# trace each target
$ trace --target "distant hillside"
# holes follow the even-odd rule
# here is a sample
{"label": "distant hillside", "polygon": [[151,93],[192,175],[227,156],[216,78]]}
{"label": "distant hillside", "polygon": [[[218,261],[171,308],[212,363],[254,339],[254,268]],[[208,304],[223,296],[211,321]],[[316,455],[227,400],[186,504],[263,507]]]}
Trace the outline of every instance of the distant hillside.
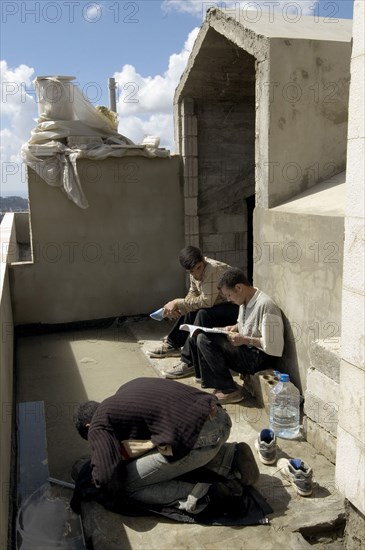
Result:
{"label": "distant hillside", "polygon": [[11,196],[9,197],[0,197],[0,221],[1,221],[5,213],[10,212],[21,212],[28,211],[29,208],[28,203],[28,199],[23,198],[18,196]]}

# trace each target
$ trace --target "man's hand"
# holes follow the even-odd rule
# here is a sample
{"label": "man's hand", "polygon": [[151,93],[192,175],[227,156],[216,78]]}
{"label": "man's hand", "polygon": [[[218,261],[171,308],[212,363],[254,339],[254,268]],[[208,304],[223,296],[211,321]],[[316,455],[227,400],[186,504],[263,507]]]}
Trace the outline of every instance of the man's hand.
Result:
{"label": "man's hand", "polygon": [[180,310],[178,306],[178,300],[173,300],[164,305],[164,316],[170,319],[175,319],[179,318],[181,314]]}
{"label": "man's hand", "polygon": [[246,344],[247,344],[247,337],[242,335],[237,332],[228,332],[227,336],[231,344],[236,347]]}
{"label": "man's hand", "polygon": [[225,330],[228,332],[237,332],[238,330],[238,328],[237,323],[236,325],[228,326],[224,327],[224,331]]}

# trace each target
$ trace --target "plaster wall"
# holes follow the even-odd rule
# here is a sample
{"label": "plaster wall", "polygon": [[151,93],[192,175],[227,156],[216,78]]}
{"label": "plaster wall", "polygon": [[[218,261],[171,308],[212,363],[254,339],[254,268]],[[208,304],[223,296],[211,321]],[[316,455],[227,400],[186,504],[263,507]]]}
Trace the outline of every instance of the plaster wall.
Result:
{"label": "plaster wall", "polygon": [[328,179],[344,170],[346,165],[348,101],[350,75],[349,71],[351,50],[350,42],[286,39],[272,38],[270,42],[270,71],[266,85],[269,89],[269,108],[268,157],[269,169],[267,182],[263,182],[266,186],[267,206],[275,206],[320,182]]}
{"label": "plaster wall", "polygon": [[363,515],[365,511],[365,417],[364,413],[365,405],[364,397],[365,387],[364,347],[365,306],[364,243],[365,231],[364,194],[365,190],[364,181],[365,132],[364,91],[365,46],[364,35],[365,5],[363,1],[355,0],[354,7],[353,45],[351,65],[351,82],[349,116],[346,193],[346,204],[342,314],[342,334],[339,420],[336,471],[336,485],[345,496]]}
{"label": "plaster wall", "polygon": [[14,214],[6,214],[1,224],[1,246],[2,252],[0,282],[0,317],[1,337],[0,360],[0,389],[1,417],[0,476],[0,485],[1,489],[0,502],[0,548],[8,548],[8,536],[10,509],[11,479],[13,401],[13,357],[14,341],[13,318],[10,290],[8,263],[13,257],[13,251],[16,250],[15,243],[15,235]]}
{"label": "plaster wall", "polygon": [[285,347],[280,369],[290,374],[293,381],[304,394],[306,387],[307,371],[310,365],[310,347],[313,340],[339,338],[341,333],[342,254],[343,248],[344,219],[336,209],[330,209],[324,198],[329,194],[337,201],[340,194],[338,187],[323,186],[316,196],[305,196],[280,207],[267,210],[257,206],[254,215],[254,285],[273,297],[283,312],[285,324]]}
{"label": "plaster wall", "polygon": [[99,161],[79,160],[78,167],[82,186],[91,206],[84,210],[79,208],[58,189],[49,186],[32,171],[29,172],[29,193],[33,262],[13,264],[11,268],[12,293],[14,302],[15,324],[44,323],[57,323],[147,313],[159,307],[170,298],[184,295],[185,276],[177,260],[178,252],[184,245],[184,230],[183,191],[179,173],[180,157],[167,158],[129,157]]}

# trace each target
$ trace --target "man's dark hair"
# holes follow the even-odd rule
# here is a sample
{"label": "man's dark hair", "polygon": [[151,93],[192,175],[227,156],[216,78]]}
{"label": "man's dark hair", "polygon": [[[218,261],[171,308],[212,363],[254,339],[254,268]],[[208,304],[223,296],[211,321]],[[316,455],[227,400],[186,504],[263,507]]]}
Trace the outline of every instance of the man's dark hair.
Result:
{"label": "man's dark hair", "polygon": [[242,284],[246,286],[252,286],[248,280],[246,276],[242,270],[238,268],[231,268],[224,272],[224,273],[221,277],[218,283],[218,289],[222,289],[223,286],[226,286],[228,288],[234,288],[238,284]]}
{"label": "man's dark hair", "polygon": [[99,405],[99,403],[95,401],[88,401],[78,406],[76,410],[73,417],[75,427],[83,439],[88,439],[88,431],[89,427],[85,425],[90,424],[91,420]]}
{"label": "man's dark hair", "polygon": [[199,262],[204,261],[203,253],[199,248],[192,246],[188,246],[180,251],[179,258],[180,265],[186,270],[192,270]]}

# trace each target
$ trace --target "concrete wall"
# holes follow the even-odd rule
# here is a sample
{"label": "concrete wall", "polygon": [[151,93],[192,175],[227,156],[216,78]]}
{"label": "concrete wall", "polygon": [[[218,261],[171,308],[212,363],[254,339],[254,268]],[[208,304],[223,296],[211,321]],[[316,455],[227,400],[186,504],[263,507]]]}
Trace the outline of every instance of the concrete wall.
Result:
{"label": "concrete wall", "polygon": [[338,487],[356,509],[365,515],[365,459],[364,455],[365,443],[365,422],[364,407],[365,383],[364,350],[365,339],[364,332],[365,321],[364,317],[365,307],[364,268],[365,262],[364,253],[365,219],[364,206],[364,138],[365,134],[364,125],[365,116],[364,109],[364,86],[365,44],[364,35],[365,5],[362,0],[356,0],[354,6],[353,48],[351,66],[351,80],[347,161],[348,167],[346,185],[346,206],[342,318],[342,354],[340,388],[340,401],[336,471],[336,482]]}
{"label": "concrete wall", "polygon": [[49,186],[31,170],[29,174],[29,195],[33,254],[35,262],[15,264],[11,267],[12,292],[14,303],[15,324],[39,323],[57,323],[135,314],[148,313],[172,298],[184,295],[184,272],[178,264],[177,255],[184,245],[183,222],[183,190],[180,178],[180,158],[176,156],[170,158],[129,157],[99,161],[80,160],[78,166],[82,186],[91,206],[84,210],[79,208],[59,189]]}
{"label": "concrete wall", "polygon": [[284,356],[281,362],[281,370],[290,374],[295,384],[304,392],[306,385],[307,370],[310,365],[310,345],[313,340],[335,338],[339,338],[341,333],[341,313],[342,267],[344,220],[340,207],[343,184],[322,183],[317,187],[317,193],[306,193],[282,206],[268,210],[256,207],[254,219],[254,285],[271,295],[282,309],[285,321],[285,343]]}
{"label": "concrete wall", "polygon": [[11,513],[9,509],[11,490],[12,431],[13,409],[13,357],[14,341],[13,318],[10,291],[8,262],[14,259],[13,253],[16,249],[15,244],[14,214],[6,214],[1,224],[1,263],[0,286],[0,319],[1,339],[0,362],[0,387],[1,421],[0,431],[1,435],[0,456],[0,486],[1,490],[0,501],[0,548],[5,550],[8,546],[9,517]]}
{"label": "concrete wall", "polygon": [[331,41],[284,39],[270,39],[270,71],[268,76],[270,93],[268,145],[268,161],[267,180],[262,182],[265,187],[262,206],[275,206],[320,182],[328,179],[346,168],[348,101],[349,88],[351,44]]}

